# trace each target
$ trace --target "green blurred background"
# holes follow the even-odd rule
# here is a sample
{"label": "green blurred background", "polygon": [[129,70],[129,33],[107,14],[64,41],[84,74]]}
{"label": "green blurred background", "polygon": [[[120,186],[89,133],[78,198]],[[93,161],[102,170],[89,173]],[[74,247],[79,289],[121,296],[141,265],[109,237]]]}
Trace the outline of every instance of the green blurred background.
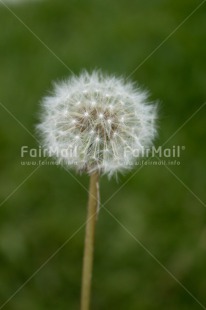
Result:
{"label": "green blurred background", "polygon": [[[21,166],[20,147],[27,144],[29,148],[37,148],[39,143],[17,122],[21,122],[32,134],[38,121],[39,101],[51,87],[51,81],[65,78],[71,74],[66,65],[75,73],[79,73],[83,67],[87,69],[101,68],[106,72],[127,76],[202,2],[194,0],[143,0],[137,1],[79,0],[32,1],[14,5],[8,4],[13,13],[0,4],[0,129],[1,157],[0,196],[2,203],[0,209],[0,309],[11,310],[79,309],[79,304],[84,231],[84,227],[80,228],[85,221],[87,198],[87,193],[77,181],[88,187],[88,177],[68,173],[62,168],[54,166]],[[126,230],[103,208],[100,213],[97,228],[93,285],[92,309],[145,310],[168,309],[206,309],[206,204],[205,186],[206,182],[205,106],[201,107],[206,100],[206,4],[204,4],[131,76],[131,80],[136,81],[151,91],[151,100],[159,100],[159,136],[156,140],[156,146],[163,144],[168,138],[172,137],[165,146],[184,145],[186,149],[181,154],[181,165],[169,167],[175,175],[163,166],[146,166],[123,176],[108,181],[104,176],[101,181],[101,198],[102,204],[115,193],[105,206],[124,226]],[[44,264],[43,268],[18,291],[9,302],[5,303],[38,268]],[[199,111],[173,136],[174,132],[200,107]],[[48,259],[61,245],[64,245],[49,262],[45,263]],[[197,301],[181,286],[183,285],[195,296]]]}

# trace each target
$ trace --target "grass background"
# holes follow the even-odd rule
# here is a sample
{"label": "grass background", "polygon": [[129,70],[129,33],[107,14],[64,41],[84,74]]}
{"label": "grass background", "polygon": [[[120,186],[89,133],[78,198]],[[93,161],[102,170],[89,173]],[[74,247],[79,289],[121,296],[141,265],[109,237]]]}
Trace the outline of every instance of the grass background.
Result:
{"label": "grass background", "polygon": [[[84,227],[6,304],[7,299],[84,223],[86,214],[87,193],[72,176],[88,187],[88,177],[68,174],[63,168],[52,166],[43,166],[36,170],[37,166],[21,166],[20,150],[23,144],[35,149],[39,143],[10,115],[8,110],[34,135],[34,125],[38,122],[39,101],[51,86],[51,81],[65,78],[72,73],[53,54],[57,55],[74,73],[79,73],[83,67],[87,69],[101,68],[106,72],[128,76],[140,63],[144,62],[130,78],[151,91],[151,100],[160,100],[159,135],[155,146],[163,144],[168,138],[172,137],[165,146],[184,145],[180,165],[168,167],[187,185],[182,184],[174,175],[163,166],[146,166],[131,177],[135,171],[108,182],[104,176],[101,181],[101,199],[103,203],[114,193],[118,191],[105,206],[140,242],[135,241],[104,209],[100,213],[97,230],[93,287],[92,309],[167,310],[205,309],[206,305],[206,230],[205,187],[206,183],[205,106],[197,113],[173,136],[174,132],[188,120],[206,100],[206,4],[201,6],[147,61],[143,60],[202,2],[194,0],[112,1],[88,0],[28,2],[9,6],[13,14],[4,5],[0,5],[0,101],[6,108],[0,105],[0,133],[1,155],[0,196],[2,203],[0,209],[0,309],[11,310],[79,309],[80,285],[84,232]],[[148,252],[145,248],[155,256],[203,305],[198,304]],[[43,45],[34,35],[42,39]],[[32,173],[27,181],[19,186]],[[28,26],[35,35],[28,31]],[[193,195],[186,187],[192,189]]]}

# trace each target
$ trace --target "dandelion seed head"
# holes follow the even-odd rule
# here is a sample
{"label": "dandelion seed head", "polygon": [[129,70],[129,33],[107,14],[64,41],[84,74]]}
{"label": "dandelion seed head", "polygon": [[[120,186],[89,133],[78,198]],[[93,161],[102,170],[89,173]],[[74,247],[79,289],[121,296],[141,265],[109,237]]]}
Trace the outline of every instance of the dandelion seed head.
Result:
{"label": "dandelion seed head", "polygon": [[[112,76],[106,76],[101,73],[96,71],[91,74],[84,72],[78,77],[74,76],[63,82],[55,84],[53,94],[49,97],[42,98],[42,110],[41,121],[37,128],[41,135],[44,147],[50,150],[50,154],[55,157],[59,163],[76,168],[79,172],[86,171],[89,175],[97,171],[111,175],[119,171],[132,168],[132,164],[135,164],[136,159],[131,152],[126,152],[126,150],[139,150],[143,147],[148,147],[152,144],[153,140],[156,135],[156,128],[155,124],[156,116],[156,105],[147,103],[147,94],[139,88],[121,78],[117,78]],[[71,157],[71,151],[68,156],[62,155],[62,151],[69,148],[76,151]]]}

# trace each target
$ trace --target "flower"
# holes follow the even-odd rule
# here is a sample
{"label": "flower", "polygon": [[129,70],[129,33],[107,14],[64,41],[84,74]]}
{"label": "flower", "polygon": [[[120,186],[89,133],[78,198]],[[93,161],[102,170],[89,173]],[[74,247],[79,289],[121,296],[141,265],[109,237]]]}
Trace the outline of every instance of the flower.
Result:
{"label": "flower", "polygon": [[85,71],[78,76],[73,76],[67,80],[54,85],[53,95],[43,98],[42,105],[41,123],[37,127],[42,137],[43,145],[48,151],[49,155],[55,157],[58,163],[66,165],[75,168],[80,172],[85,171],[89,174],[96,172],[105,173],[111,175],[116,172],[131,168],[135,164],[136,158],[133,151],[138,152],[140,156],[146,147],[150,146],[156,134],[155,124],[156,116],[156,105],[152,104],[148,104],[147,93],[126,80],[112,76],[106,76],[99,71],[95,71],[90,74]]}

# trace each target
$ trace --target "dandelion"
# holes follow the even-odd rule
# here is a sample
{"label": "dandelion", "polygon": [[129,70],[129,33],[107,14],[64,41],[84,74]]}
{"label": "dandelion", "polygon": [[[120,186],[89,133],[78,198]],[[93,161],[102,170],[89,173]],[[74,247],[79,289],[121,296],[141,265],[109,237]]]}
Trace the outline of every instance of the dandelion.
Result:
{"label": "dandelion", "polygon": [[[43,137],[43,144],[45,148],[50,150],[50,155],[54,156],[59,163],[69,166],[80,172],[86,172],[91,175],[96,172],[100,174],[107,174],[110,176],[120,171],[131,169],[136,160],[133,154],[133,150],[141,154],[145,147],[150,146],[156,133],[155,127],[156,107],[147,103],[147,93],[135,87],[130,83],[125,83],[124,79],[119,79],[109,76],[105,76],[98,72],[95,72],[90,75],[85,72],[78,77],[73,77],[66,81],[55,85],[54,92],[51,96],[44,98],[42,102],[43,110],[41,123],[38,127]],[[73,151],[65,157],[65,152],[68,148],[68,144]]]}
{"label": "dandelion", "polygon": [[92,267],[94,237],[96,217],[98,206],[99,194],[98,190],[99,176],[103,174],[110,176],[119,172],[131,169],[137,159],[133,153],[144,154],[144,149],[149,147],[152,143],[156,134],[155,119],[156,121],[156,105],[148,103],[148,97],[147,93],[126,80],[112,76],[105,76],[100,72],[96,71],[91,74],[84,72],[78,77],[74,76],[63,82],[55,84],[53,94],[42,99],[42,108],[41,121],[37,128],[41,135],[44,148],[61,164],[75,169],[80,173],[85,172],[90,175],[90,183],[88,213],[87,218],[82,285],[81,310],[89,310]]}

